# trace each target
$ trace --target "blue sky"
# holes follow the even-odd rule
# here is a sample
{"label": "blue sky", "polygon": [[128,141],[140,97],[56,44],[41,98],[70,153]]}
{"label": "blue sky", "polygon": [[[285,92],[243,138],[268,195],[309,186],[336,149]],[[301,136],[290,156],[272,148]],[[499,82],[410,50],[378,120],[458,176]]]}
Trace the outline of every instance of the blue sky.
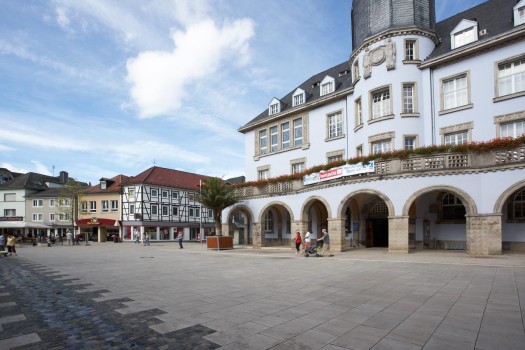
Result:
{"label": "blue sky", "polygon": [[[101,0],[3,0],[0,15],[0,166],[18,172],[35,172],[52,175],[64,170],[77,180],[95,183],[101,178],[121,174],[133,176],[154,165],[226,178],[244,175],[244,137],[237,130],[267,107],[272,97],[281,97],[312,75],[342,62],[349,57],[351,49],[350,0],[131,0],[123,1]],[[438,21],[483,2],[483,0],[435,0]]]}

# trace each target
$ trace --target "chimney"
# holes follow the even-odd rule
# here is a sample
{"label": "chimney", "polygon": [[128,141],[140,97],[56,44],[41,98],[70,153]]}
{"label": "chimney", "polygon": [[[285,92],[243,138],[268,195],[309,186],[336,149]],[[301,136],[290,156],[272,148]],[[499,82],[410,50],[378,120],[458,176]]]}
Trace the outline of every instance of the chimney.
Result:
{"label": "chimney", "polygon": [[59,177],[60,181],[60,183],[67,185],[68,181],[68,173],[65,171],[60,171]]}

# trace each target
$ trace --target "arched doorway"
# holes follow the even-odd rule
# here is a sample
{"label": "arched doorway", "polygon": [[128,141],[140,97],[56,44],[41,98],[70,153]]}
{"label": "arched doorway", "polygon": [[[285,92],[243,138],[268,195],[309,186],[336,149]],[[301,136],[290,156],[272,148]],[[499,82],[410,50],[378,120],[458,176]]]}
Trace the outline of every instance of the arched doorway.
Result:
{"label": "arched doorway", "polygon": [[308,222],[308,230],[311,234],[311,239],[315,239],[322,236],[321,229],[328,229],[329,208],[328,208],[326,203],[320,198],[314,197],[307,200],[303,208],[303,219]]}
{"label": "arched doorway", "polygon": [[520,181],[503,192],[498,199],[494,208],[494,214],[497,215],[501,214],[501,245],[502,251],[517,251],[521,252],[525,251],[525,181]]}
{"label": "arched doorway", "polygon": [[233,241],[235,245],[253,245],[252,219],[252,215],[248,208],[242,206],[238,206],[232,209],[228,216],[228,235],[233,237]]}
{"label": "arched doorway", "polygon": [[374,247],[388,247],[388,236],[389,232],[388,217],[388,208],[385,202],[379,198],[373,198],[368,204],[369,208],[366,223],[366,238],[365,244],[367,248]]}
{"label": "arched doorway", "polygon": [[292,219],[289,208],[283,204],[278,204],[274,203],[265,208],[261,213],[261,244],[263,247],[282,246],[289,246],[291,241],[291,223]]}

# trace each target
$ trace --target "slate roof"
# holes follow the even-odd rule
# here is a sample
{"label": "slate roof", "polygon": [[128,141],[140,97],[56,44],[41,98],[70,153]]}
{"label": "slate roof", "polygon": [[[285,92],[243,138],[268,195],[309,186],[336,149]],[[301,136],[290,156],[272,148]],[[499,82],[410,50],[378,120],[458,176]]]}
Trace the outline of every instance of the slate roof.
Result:
{"label": "slate roof", "polygon": [[107,185],[106,189],[101,189],[100,183],[83,190],[84,194],[108,193],[120,193],[123,184],[129,181],[130,177],[120,174],[110,179],[105,178],[101,179],[106,181]]}
{"label": "slate roof", "polygon": [[60,176],[56,177],[49,176],[31,172],[24,174],[19,176],[4,183],[0,184],[0,190],[5,189],[23,189],[40,190],[44,190],[48,189],[46,182],[52,183],[56,183],[60,184]]}
{"label": "slate roof", "polygon": [[23,174],[21,173],[13,172],[5,168],[0,168],[0,184],[3,178],[6,182],[7,181],[15,178]]}
{"label": "slate roof", "polygon": [[60,196],[60,192],[63,188],[51,188],[46,190],[45,190],[31,194],[26,195],[26,198],[57,198]]}
{"label": "slate roof", "polygon": [[[479,5],[457,14],[440,22],[436,23],[436,32],[440,40],[440,43],[426,60],[444,55],[452,51],[456,51],[464,49],[468,47],[473,46],[506,32],[514,29],[513,12],[513,7],[517,4],[516,0],[490,0]],[[454,50],[451,49],[451,42],[450,33],[463,19],[472,20],[478,22],[478,31],[486,29],[487,34],[483,35],[478,35],[478,41],[461,47]]]}
{"label": "slate roof", "polygon": [[210,177],[202,175],[176,170],[153,166],[136,176],[129,179],[124,185],[145,184],[185,189],[198,190],[199,180],[204,181]]}
{"label": "slate roof", "polygon": [[[440,22],[436,23],[436,32],[441,42],[429,56],[426,60],[445,55],[453,51],[458,51],[487,40],[514,29],[512,8],[516,5],[517,0],[490,0],[479,5],[457,14]],[[319,82],[328,75],[334,78],[336,82],[336,88],[335,92],[344,90],[352,86],[352,71],[349,62],[346,61],[317,74],[311,77],[282,98],[278,99],[283,103],[281,106],[281,111],[278,115],[297,107],[292,107],[292,97],[297,88],[302,88],[306,93],[306,103],[320,99],[320,86],[313,87],[312,84]],[[479,37],[475,43],[463,46],[451,51],[450,38],[450,32],[460,23],[462,19],[475,19],[478,23],[478,30],[486,29],[487,34]],[[240,132],[244,132],[256,123],[275,117],[268,114],[268,107],[257,116],[239,129]],[[348,74],[339,77],[339,73],[348,69]]]}
{"label": "slate roof", "polygon": [[[320,99],[320,85],[314,86],[315,83],[320,83],[327,75],[335,79],[335,91],[332,93],[323,97],[328,96],[337,92],[348,88],[352,86],[351,70],[348,61],[345,61],[337,65],[315,75],[314,75],[295,88],[282,98],[278,99],[282,102],[281,108],[281,112],[287,111],[293,108],[298,108],[301,106],[292,107],[292,97],[297,88],[301,88],[305,91],[306,99],[305,103]],[[268,107],[266,109],[240,129],[248,127],[253,124],[273,116],[269,116],[268,111]],[[340,72],[348,71],[346,75],[339,76]]]}

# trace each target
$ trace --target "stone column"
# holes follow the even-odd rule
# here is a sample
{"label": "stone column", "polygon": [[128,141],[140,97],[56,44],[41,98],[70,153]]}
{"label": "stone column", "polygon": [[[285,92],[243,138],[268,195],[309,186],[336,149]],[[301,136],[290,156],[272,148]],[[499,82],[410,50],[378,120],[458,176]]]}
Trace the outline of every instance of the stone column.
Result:
{"label": "stone column", "polygon": [[341,252],[346,250],[346,241],[344,223],[345,225],[345,220],[340,218],[336,218],[332,219],[328,219],[328,232],[330,235],[330,246],[333,252]]}
{"label": "stone column", "polygon": [[398,253],[409,254],[409,216],[396,216],[388,218],[389,226],[388,232],[389,232],[388,242],[389,248],[389,253]]}
{"label": "stone column", "polygon": [[229,223],[225,223],[227,224],[221,224],[221,232],[222,236],[229,236]]}
{"label": "stone column", "polygon": [[501,214],[482,214],[478,215],[466,215],[466,246],[467,254],[475,256],[502,255],[502,221]]}
{"label": "stone column", "polygon": [[291,246],[295,251],[295,238],[296,232],[300,232],[302,240],[302,244],[301,245],[304,250],[304,236],[306,232],[308,229],[308,221],[301,220],[297,220],[295,221],[291,221]]}
{"label": "stone column", "polygon": [[252,225],[252,247],[255,249],[261,249],[262,247],[262,225],[259,223],[254,222]]}

